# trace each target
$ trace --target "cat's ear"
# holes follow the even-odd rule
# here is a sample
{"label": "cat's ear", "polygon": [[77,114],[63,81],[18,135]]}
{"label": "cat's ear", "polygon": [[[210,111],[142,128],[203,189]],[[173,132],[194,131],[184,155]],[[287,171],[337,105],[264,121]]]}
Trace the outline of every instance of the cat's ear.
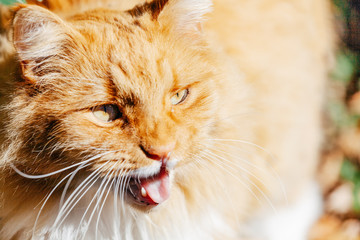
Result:
{"label": "cat's ear", "polygon": [[160,23],[170,24],[177,32],[186,34],[191,33],[196,33],[201,32],[201,25],[204,20],[204,15],[212,11],[212,0],[153,0],[153,1],[146,3],[142,6],[138,6],[132,10],[129,10],[135,15],[140,15],[144,12],[149,12],[151,16],[153,21],[157,21]]}
{"label": "cat's ear", "polygon": [[24,75],[30,78],[36,77],[37,71],[39,71],[38,67],[43,61],[47,61],[52,57],[58,55],[61,50],[63,45],[66,40],[67,36],[64,30],[64,24],[62,20],[54,14],[43,8],[35,6],[21,5],[14,9],[14,14],[12,27],[14,44]]}

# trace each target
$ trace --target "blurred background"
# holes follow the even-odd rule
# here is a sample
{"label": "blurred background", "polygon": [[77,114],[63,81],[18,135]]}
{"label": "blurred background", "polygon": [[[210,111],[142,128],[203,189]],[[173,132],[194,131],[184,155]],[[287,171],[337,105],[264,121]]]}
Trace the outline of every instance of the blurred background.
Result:
{"label": "blurred background", "polygon": [[[332,0],[334,7],[334,19],[335,27],[339,37],[338,40],[339,46],[337,50],[336,61],[335,67],[331,74],[327,92],[326,104],[326,111],[324,111],[324,124],[325,130],[324,144],[321,161],[319,165],[318,178],[323,192],[324,200],[324,207],[325,211],[323,216],[318,222],[314,224],[309,237],[310,240],[360,240],[360,0]],[[0,0],[1,4],[9,5],[16,2],[25,2],[22,0]]]}
{"label": "blurred background", "polygon": [[333,0],[334,7],[335,25],[339,37],[338,41],[339,45],[337,52],[335,68],[331,74],[327,93],[326,108],[324,115],[324,124],[326,131],[326,135],[324,141],[322,159],[320,163],[318,177],[323,191],[325,212],[323,216],[314,226],[310,236],[310,240],[360,240],[360,90],[360,0]]}

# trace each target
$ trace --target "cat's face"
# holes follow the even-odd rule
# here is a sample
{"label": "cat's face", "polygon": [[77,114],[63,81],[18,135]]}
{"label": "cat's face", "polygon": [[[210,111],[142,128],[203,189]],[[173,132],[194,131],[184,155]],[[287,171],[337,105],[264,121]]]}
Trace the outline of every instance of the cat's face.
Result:
{"label": "cat's face", "polygon": [[[115,12],[104,10],[99,10],[76,16],[68,22],[64,22],[51,13],[36,7],[19,8],[14,20],[14,43],[20,59],[24,81],[20,85],[17,96],[13,102],[13,127],[21,129],[19,136],[26,145],[22,150],[28,161],[22,160],[29,170],[36,161],[36,169],[31,169],[32,174],[46,173],[75,164],[72,170],[78,169],[85,176],[94,172],[102,178],[124,178],[127,185],[125,190],[130,201],[139,205],[156,205],[163,202],[169,197],[171,190],[170,176],[176,174],[176,168],[197,161],[194,157],[201,147],[201,143],[209,137],[216,112],[216,90],[214,65],[199,32],[197,19],[182,26],[180,18],[174,10],[177,4],[164,1],[157,1],[156,5],[147,4],[127,12]],[[21,115],[26,124],[21,125],[17,115]]]}

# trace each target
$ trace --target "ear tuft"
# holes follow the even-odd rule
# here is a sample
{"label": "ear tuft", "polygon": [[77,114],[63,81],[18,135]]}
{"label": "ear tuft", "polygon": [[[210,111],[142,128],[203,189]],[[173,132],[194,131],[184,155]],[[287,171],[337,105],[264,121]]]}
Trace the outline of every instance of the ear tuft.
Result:
{"label": "ear tuft", "polygon": [[170,1],[168,0],[155,0],[151,2],[147,2],[142,5],[139,5],[132,9],[127,12],[133,16],[133,17],[137,17],[141,16],[146,13],[148,13],[151,15],[153,20],[157,20],[158,17],[160,13],[168,2]]}
{"label": "ear tuft", "polygon": [[47,10],[41,7],[29,5],[20,5],[14,9],[15,14],[12,22],[13,40],[14,45],[22,70],[22,74],[26,80],[32,83],[38,82],[42,82],[41,78],[46,80],[46,76],[57,74],[59,73],[59,60],[69,38],[69,36],[66,32],[65,24],[59,17]]}
{"label": "ear tuft", "polygon": [[201,24],[204,20],[204,15],[212,11],[212,1],[210,0],[154,0],[138,6],[131,10],[127,12],[135,17],[139,17],[147,13],[151,14],[152,19],[161,22],[166,22],[166,24],[171,24],[177,30],[188,32],[200,31]]}
{"label": "ear tuft", "polygon": [[173,17],[177,23],[178,27],[182,29],[189,29],[187,28],[197,29],[197,26],[204,21],[204,15],[212,11],[212,0],[170,0],[171,4],[170,3],[166,13],[164,9],[164,15],[168,15],[168,17]]}
{"label": "ear tuft", "polygon": [[66,37],[63,30],[63,23],[61,19],[44,8],[33,6],[20,5],[15,11],[15,15],[13,21],[13,39],[15,48],[21,61],[28,61],[46,57],[50,55],[56,55],[61,48],[62,43]]}

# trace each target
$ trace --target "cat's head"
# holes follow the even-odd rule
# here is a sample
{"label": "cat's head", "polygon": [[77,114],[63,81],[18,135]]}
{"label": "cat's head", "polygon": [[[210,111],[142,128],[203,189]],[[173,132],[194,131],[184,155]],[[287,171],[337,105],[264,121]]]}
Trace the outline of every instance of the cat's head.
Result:
{"label": "cat's head", "polygon": [[195,163],[196,154],[202,147],[202,143],[214,129],[212,124],[217,115],[216,66],[202,33],[201,24],[203,17],[211,8],[211,0],[156,0],[123,12],[104,10],[95,10],[74,16],[66,21],[47,10],[36,6],[21,5],[16,10],[13,21],[13,40],[20,64],[22,77],[19,81],[15,97],[9,107],[10,121],[8,128],[10,141],[16,142],[19,150],[15,166],[29,174],[44,174],[74,166],[61,174],[65,176],[73,171],[85,177],[93,172],[105,179],[125,178],[129,199],[136,203],[154,206],[166,200],[171,192],[169,176],[183,165]]}

